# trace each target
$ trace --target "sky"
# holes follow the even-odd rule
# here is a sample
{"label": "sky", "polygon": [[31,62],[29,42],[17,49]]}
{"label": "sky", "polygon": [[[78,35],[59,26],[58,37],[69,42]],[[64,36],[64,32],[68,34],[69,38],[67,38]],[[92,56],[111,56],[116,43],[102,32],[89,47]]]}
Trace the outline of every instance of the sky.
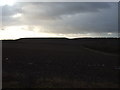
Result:
{"label": "sky", "polygon": [[61,37],[72,38],[91,37],[118,37],[118,3],[116,2],[20,2],[18,3],[5,3],[0,4],[0,9],[2,9],[2,11],[0,14],[2,16],[1,20],[2,22],[2,26],[0,26],[0,39],[15,39],[29,37]]}

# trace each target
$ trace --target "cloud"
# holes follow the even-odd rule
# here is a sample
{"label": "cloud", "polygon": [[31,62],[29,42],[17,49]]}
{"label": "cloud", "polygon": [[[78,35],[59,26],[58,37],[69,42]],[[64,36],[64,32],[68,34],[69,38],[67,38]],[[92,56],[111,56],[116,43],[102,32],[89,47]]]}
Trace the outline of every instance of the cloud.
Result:
{"label": "cloud", "polygon": [[101,10],[102,9],[108,8],[111,6],[107,3],[94,3],[96,2],[92,3],[83,3],[73,2],[75,3],[67,2],[51,3],[37,3],[33,2],[35,3],[30,3],[24,4],[22,8],[23,12],[26,17],[27,18],[31,18],[31,17],[35,19],[39,19],[37,18],[44,20],[48,20],[61,19],[61,16],[68,15],[72,15],[80,13],[86,13],[97,12]]}
{"label": "cloud", "polygon": [[[49,32],[54,33],[61,33],[65,34],[78,33],[98,33],[117,32],[118,28],[117,22],[118,14],[117,7],[118,9],[117,3],[112,3],[102,2],[104,3],[98,2],[85,2],[87,3],[79,2],[65,2],[53,3],[43,2],[39,3],[34,2],[30,3],[25,2],[23,3],[17,3],[16,5],[12,6],[6,6],[0,7],[1,8],[3,8],[3,25],[5,26],[9,26],[14,25],[12,26],[19,25],[24,25],[38,27],[40,27],[45,30],[42,31],[49,33]],[[18,14],[19,12],[22,16],[21,17],[13,18],[14,15]],[[32,28],[28,28],[32,30],[34,29]]]}

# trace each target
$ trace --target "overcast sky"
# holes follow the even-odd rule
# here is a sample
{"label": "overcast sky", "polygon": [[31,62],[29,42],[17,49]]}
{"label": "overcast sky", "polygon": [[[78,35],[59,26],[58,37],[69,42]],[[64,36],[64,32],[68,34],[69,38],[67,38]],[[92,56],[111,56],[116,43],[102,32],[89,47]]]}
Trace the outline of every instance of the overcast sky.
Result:
{"label": "overcast sky", "polygon": [[[31,3],[26,2],[22,3],[16,3],[13,5],[4,5],[0,6],[0,8],[2,8],[2,18],[2,25],[0,28],[0,33],[1,37],[0,38],[12,38],[28,37],[32,36],[31,37],[37,36],[35,37],[58,37],[66,37],[70,38],[75,37],[97,37],[95,36],[104,37],[109,37],[113,36],[117,37],[118,33],[118,3],[116,2],[110,2],[112,3],[105,2],[101,3],[101,2],[59,2],[56,3],[52,2],[33,2]],[[19,33],[18,34],[18,35],[15,34]]]}

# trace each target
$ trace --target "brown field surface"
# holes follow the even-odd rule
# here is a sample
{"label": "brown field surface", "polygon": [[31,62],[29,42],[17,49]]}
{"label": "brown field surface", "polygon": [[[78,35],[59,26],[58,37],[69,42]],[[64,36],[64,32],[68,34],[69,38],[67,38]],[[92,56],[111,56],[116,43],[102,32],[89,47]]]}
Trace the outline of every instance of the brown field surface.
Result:
{"label": "brown field surface", "polygon": [[87,38],[77,39],[55,38],[41,38],[33,39],[27,38],[29,39],[21,39],[13,41],[12,40],[2,41],[2,62],[3,80],[2,85],[3,83],[3,88],[119,88],[119,75],[120,69],[119,56],[118,51],[119,53],[119,45],[118,40],[120,39],[114,38]]}

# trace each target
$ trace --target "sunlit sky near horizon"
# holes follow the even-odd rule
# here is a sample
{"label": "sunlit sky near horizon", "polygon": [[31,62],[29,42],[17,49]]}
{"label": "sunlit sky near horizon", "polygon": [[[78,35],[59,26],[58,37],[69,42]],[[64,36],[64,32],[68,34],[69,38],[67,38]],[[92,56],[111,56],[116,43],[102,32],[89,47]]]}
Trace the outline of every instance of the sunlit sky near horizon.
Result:
{"label": "sunlit sky near horizon", "polygon": [[19,3],[14,0],[9,0],[11,1],[4,0],[4,2],[0,3],[0,9],[2,9],[2,12],[0,12],[0,16],[2,17],[0,21],[2,21],[2,26],[0,26],[0,38],[1,40],[6,39],[14,39],[32,37],[64,37],[71,38],[90,37],[118,37],[118,3],[116,2],[19,2]]}

